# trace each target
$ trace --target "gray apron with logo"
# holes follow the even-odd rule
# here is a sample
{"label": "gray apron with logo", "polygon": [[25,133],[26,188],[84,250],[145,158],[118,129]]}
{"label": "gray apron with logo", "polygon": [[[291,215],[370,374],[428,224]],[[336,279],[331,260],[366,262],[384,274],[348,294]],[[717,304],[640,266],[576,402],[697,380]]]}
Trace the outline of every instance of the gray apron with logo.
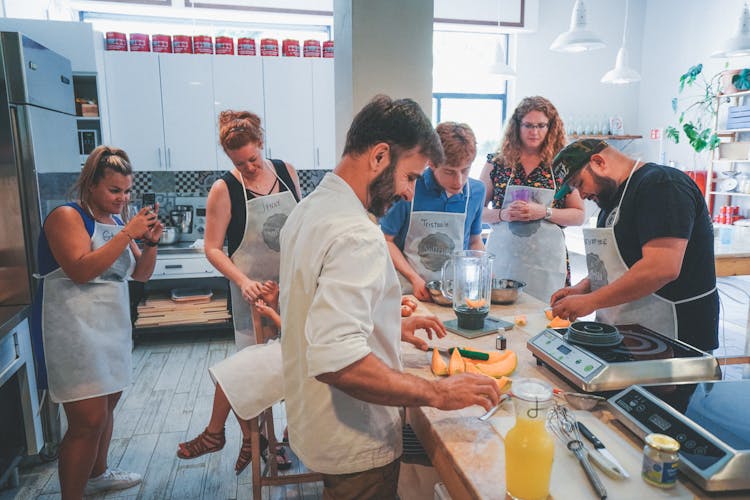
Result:
{"label": "gray apron with logo", "polygon": [[[547,303],[555,291],[565,286],[565,280],[567,275],[565,238],[562,229],[554,223],[543,219],[529,222],[515,221],[503,221],[492,224],[492,229],[486,244],[486,251],[495,254],[493,272],[494,278],[503,279],[509,278],[527,283],[524,292]],[[506,208],[514,199],[515,193],[523,190],[530,191],[530,201],[547,206],[552,206],[555,190],[524,186],[511,185],[509,181],[501,210]]]}
{"label": "gray apron with logo", "polygon": [[[71,402],[120,392],[130,384],[132,372],[132,332],[127,279],[134,269],[135,260],[129,246],[109,268],[96,278],[84,284],[77,284],[68,277],[61,267],[44,276],[42,312],[42,332],[51,401],[59,403]],[[102,247],[124,227],[95,222],[94,232],[91,238],[92,250]]]}
{"label": "gray apron with logo", "polygon": [[[256,281],[263,282],[267,280],[279,281],[279,234],[289,214],[296,205],[291,189],[279,177],[279,181],[287,187],[285,191],[248,200],[244,182],[241,178],[242,191],[246,201],[246,223],[243,238],[238,248],[231,256],[231,260],[242,273]],[[235,342],[238,350],[257,343],[252,320],[252,307],[243,297],[241,289],[231,281],[230,288],[232,303],[232,313],[235,332]]]}
{"label": "gray apron with logo", "polygon": [[[625,188],[618,204],[609,215],[604,228],[583,228],[583,232],[589,280],[592,292],[619,279],[629,268],[623,260],[618,247],[614,229],[619,219],[620,206],[638,162],[637,160],[626,182]],[[653,293],[635,301],[611,307],[596,310],[596,320],[612,325],[637,323],[670,338],[677,338],[678,329],[676,305],[699,299],[713,293],[715,287],[705,293],[678,301],[671,301]]]}

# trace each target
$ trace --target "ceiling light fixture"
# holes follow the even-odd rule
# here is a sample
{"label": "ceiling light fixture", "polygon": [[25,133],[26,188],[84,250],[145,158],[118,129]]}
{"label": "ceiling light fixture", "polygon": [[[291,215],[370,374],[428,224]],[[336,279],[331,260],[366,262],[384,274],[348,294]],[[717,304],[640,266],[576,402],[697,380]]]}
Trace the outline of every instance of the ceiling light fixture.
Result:
{"label": "ceiling light fixture", "polygon": [[601,83],[612,84],[626,84],[636,82],[641,80],[640,74],[629,66],[628,62],[629,60],[626,45],[626,41],[629,13],[629,4],[630,0],[626,0],[626,5],[624,27],[622,42],[617,54],[615,67],[604,75],[601,79]]}
{"label": "ceiling light fixture", "polygon": [[551,50],[562,52],[580,52],[593,50],[602,48],[606,45],[601,38],[587,28],[586,12],[584,4],[582,0],[576,0],[571,16],[569,30],[559,35],[553,42],[550,47]]}
{"label": "ceiling light fixture", "polygon": [[495,48],[494,61],[490,68],[490,73],[502,76],[511,79],[516,77],[516,72],[508,63],[508,58],[506,55],[505,45],[503,40],[506,36],[501,31],[501,19],[500,0],[498,0],[498,26],[499,38]]}
{"label": "ceiling light fixture", "polygon": [[745,1],[741,15],[738,29],[735,35],[727,40],[723,43],[720,50],[710,56],[716,58],[727,57],[725,58],[733,57],[750,56],[750,9]]}

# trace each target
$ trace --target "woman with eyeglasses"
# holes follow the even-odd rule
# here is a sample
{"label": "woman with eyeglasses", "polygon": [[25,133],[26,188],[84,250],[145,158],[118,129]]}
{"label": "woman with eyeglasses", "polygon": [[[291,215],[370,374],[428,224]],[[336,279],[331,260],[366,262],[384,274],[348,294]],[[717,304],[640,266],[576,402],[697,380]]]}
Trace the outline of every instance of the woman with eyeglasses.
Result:
{"label": "woman with eyeglasses", "polygon": [[552,171],[552,159],[566,144],[564,125],[554,105],[543,96],[525,97],[519,104],[507,124],[502,145],[496,153],[489,154],[480,178],[486,186],[485,207],[483,211],[483,221],[490,224],[492,229],[486,244],[487,251],[495,254],[494,277],[515,279],[526,283],[525,292],[547,303],[556,290],[570,282],[569,266],[562,227],[582,224],[584,220],[584,203],[576,190],[561,200],[553,201],[554,193],[562,183],[563,173]]}
{"label": "woman with eyeglasses", "polygon": [[[45,220],[39,240],[38,262],[43,279],[34,304],[33,333],[39,383],[47,387],[51,401],[62,404],[67,422],[67,429],[59,448],[59,477],[62,499],[80,499],[84,495],[107,490],[128,488],[141,482],[141,475],[108,467],[107,457],[113,430],[113,412],[124,389],[132,383],[132,332],[129,301],[128,279],[146,282],[154,270],[158,242],[164,228],[157,218],[158,206],[141,208],[129,221],[126,217],[133,184],[133,170],[124,150],[100,145],[89,155],[73,190],[77,195],[77,200],[54,209]],[[142,249],[134,242],[141,240]]]}

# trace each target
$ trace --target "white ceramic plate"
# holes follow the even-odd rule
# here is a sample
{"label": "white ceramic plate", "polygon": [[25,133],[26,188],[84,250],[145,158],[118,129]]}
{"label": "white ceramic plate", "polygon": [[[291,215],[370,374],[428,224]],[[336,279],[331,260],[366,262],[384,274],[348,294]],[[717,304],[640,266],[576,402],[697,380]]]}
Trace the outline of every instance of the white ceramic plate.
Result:
{"label": "white ceramic plate", "polygon": [[722,192],[727,192],[732,191],[738,187],[738,181],[734,178],[728,178],[719,182],[718,189]]}

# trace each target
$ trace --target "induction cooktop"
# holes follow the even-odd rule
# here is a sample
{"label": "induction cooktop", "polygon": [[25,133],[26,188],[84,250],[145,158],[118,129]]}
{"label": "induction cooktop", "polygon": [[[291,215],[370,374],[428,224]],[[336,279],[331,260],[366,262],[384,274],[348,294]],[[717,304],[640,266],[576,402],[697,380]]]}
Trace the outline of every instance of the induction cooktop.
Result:
{"label": "induction cooktop", "polygon": [[640,437],[656,432],[668,435],[680,442],[680,470],[707,491],[741,490],[750,488],[750,424],[750,380],[737,380],[661,385],[634,385],[611,397],[608,402],[614,414],[623,424]]}
{"label": "induction cooktop", "polygon": [[721,374],[718,361],[712,356],[676,339],[672,339],[637,324],[615,325],[623,339],[618,345],[606,347],[575,344],[566,339],[567,329],[546,329],[528,341],[527,346],[539,363],[547,366],[581,389],[588,392],[601,392],[619,390],[634,384],[669,382],[690,382],[721,379]]}

